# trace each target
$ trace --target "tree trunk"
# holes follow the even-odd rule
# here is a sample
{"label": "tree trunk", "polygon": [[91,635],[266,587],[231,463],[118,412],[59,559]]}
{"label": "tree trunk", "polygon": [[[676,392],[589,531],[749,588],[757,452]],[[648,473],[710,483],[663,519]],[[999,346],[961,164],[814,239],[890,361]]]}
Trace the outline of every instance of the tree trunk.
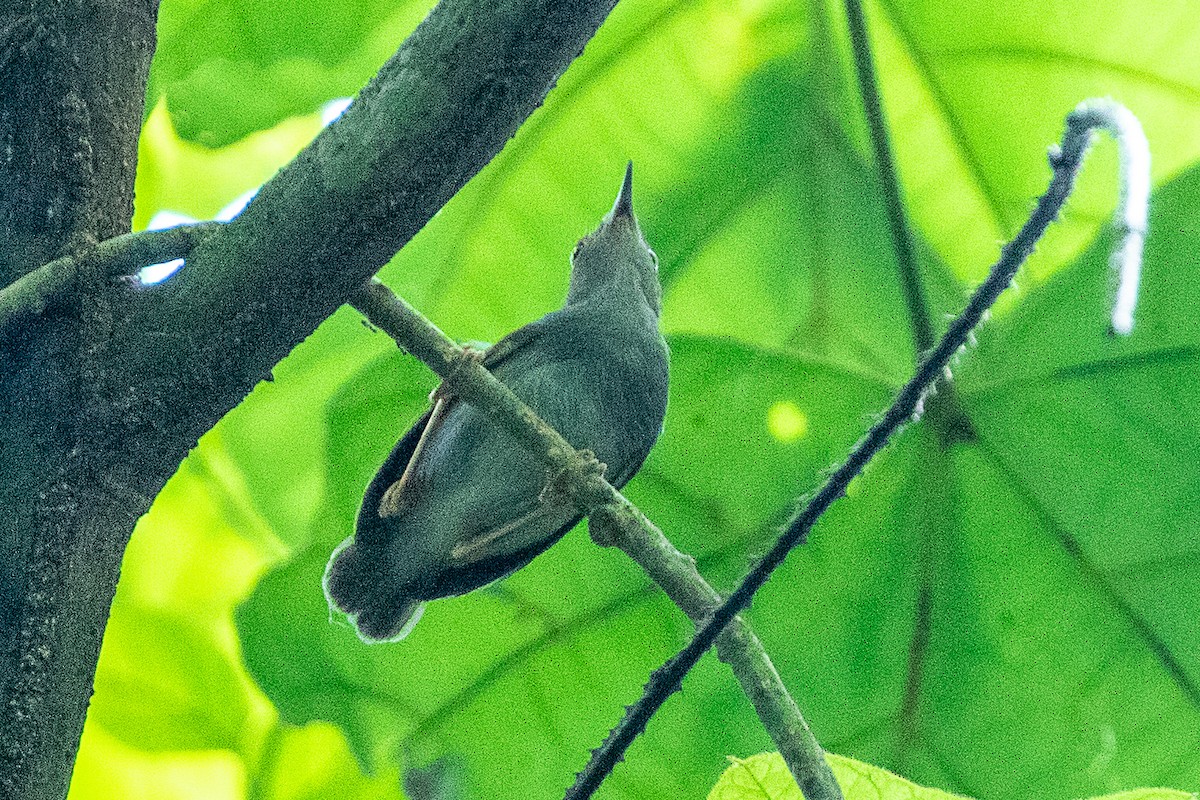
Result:
{"label": "tree trunk", "polygon": [[343,115],[264,188],[243,214],[192,252],[182,270],[161,286],[141,291],[86,254],[91,243],[127,231],[148,62],[154,46],[155,0],[119,4],[106,0],[24,0],[19,10],[0,15],[0,151],[1,287],[59,254],[79,255],[75,286],[35,307],[0,311],[0,439],[0,787],[7,798],[57,800],[65,796],[123,550],[135,523],[196,440],[424,225],[440,207],[501,149],[599,27],[616,0],[442,1]]}
{"label": "tree trunk", "polygon": [[[91,376],[103,361],[107,315],[103,293],[92,289],[104,277],[82,273],[71,297],[27,321],[0,350],[0,388],[4,408],[0,428],[0,663],[0,785],[3,796],[36,799],[64,797],[90,694],[91,681],[125,543],[149,499],[129,497],[107,467],[113,400]],[[55,257],[82,251],[95,242],[130,230],[137,149],[149,63],[154,49],[157,1],[33,0],[10,4],[0,24],[0,286]]]}

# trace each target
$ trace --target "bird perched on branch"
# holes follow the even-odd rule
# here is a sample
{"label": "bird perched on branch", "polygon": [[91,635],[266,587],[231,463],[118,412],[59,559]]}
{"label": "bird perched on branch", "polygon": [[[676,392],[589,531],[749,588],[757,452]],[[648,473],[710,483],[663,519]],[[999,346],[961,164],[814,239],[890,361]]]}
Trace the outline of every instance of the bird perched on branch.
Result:
{"label": "bird perched on branch", "polygon": [[[559,539],[581,519],[578,509],[559,493],[544,491],[553,477],[543,462],[475,408],[440,388],[433,394],[433,407],[403,436],[368,487],[357,520],[356,533],[333,552],[322,582],[328,601],[350,617],[363,641],[394,641],[404,638],[416,623],[426,601],[471,591],[519,569]],[[573,253],[569,292],[563,307],[515,331],[483,353],[482,363],[576,448],[590,450],[606,467],[606,479],[619,488],[637,472],[661,431],[667,401],[668,349],[658,329],[661,296],[656,257],[644,240],[632,208],[632,163],[614,204],[597,229],[579,241]]]}

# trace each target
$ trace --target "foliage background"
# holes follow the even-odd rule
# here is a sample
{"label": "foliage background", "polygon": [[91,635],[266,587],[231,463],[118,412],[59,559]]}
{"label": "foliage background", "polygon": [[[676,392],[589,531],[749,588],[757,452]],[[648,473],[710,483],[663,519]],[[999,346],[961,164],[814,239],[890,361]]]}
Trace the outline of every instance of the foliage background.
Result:
{"label": "foliage background", "polygon": [[[978,438],[943,449],[926,425],[913,427],[863,475],[760,596],[749,616],[825,746],[950,791],[984,798],[1066,798],[1153,784],[1200,790],[1199,478],[1190,450],[1200,438],[1196,272],[1200,138],[1200,21],[1184,1],[1080,3],[884,2],[866,7],[906,200],[919,236],[929,316],[941,327],[1028,212],[1048,177],[1043,148],[1058,138],[1064,114],[1084,97],[1111,95],[1140,115],[1153,147],[1156,193],[1139,328],[1128,341],[1106,337],[1105,223],[1115,191],[1112,144],[1099,146],[1066,213],[954,377]],[[399,797],[402,773],[411,797],[555,797],[655,666],[684,641],[690,626],[631,565],[575,532],[524,571],[481,593],[436,603],[404,644],[367,649],[325,611],[318,579],[329,550],[349,532],[362,487],[433,387],[428,373],[342,309],[197,446],[138,527],[126,557],[70,797],[203,798]],[[570,247],[609,207],[625,158],[637,163],[637,210],[660,260],[673,362],[671,405],[663,439],[628,492],[719,587],[729,587],[769,541],[797,495],[814,487],[906,377],[915,357],[837,3],[625,0],[521,133],[383,272],[384,279],[456,337],[491,341],[562,302]],[[164,209],[204,218],[261,182],[317,132],[324,102],[356,91],[427,11],[427,2],[165,0],[139,164],[136,228]],[[770,746],[726,669],[707,657],[603,790],[606,797],[702,797],[728,762]]]}

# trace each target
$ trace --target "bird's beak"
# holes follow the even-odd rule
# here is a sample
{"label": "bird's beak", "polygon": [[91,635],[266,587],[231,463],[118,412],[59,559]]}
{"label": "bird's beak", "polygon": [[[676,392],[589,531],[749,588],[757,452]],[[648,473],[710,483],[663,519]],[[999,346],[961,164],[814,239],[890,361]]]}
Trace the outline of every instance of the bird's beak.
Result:
{"label": "bird's beak", "polygon": [[610,220],[615,220],[621,217],[634,218],[632,203],[632,161],[628,161],[627,167],[623,183],[609,216]]}

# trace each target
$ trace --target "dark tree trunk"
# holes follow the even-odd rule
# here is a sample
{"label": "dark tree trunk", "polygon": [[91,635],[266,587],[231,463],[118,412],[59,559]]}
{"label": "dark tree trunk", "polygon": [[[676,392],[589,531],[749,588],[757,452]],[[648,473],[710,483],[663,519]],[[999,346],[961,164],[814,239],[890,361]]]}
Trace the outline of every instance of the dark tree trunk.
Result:
{"label": "dark tree trunk", "polygon": [[[3,421],[0,425],[0,648],[0,795],[32,799],[64,797],[87,706],[104,625],[128,535],[150,498],[129,496],[107,468],[112,400],[91,377],[102,359],[108,334],[102,293],[91,290],[100,277],[82,274],[70,300],[29,319],[0,352],[0,391],[3,395]],[[7,4],[0,26],[0,285],[5,285],[56,256],[81,251],[98,240],[129,231],[138,143],[148,69],[155,42],[156,0],[33,0]]]}
{"label": "dark tree trunk", "polygon": [[78,256],[71,286],[33,301],[0,298],[0,797],[59,800],[66,794],[123,551],[134,524],[198,438],[389,258],[514,135],[604,20],[616,0],[443,0],[342,117],[269,183],[236,221],[204,241],[174,278],[152,290],[138,291],[88,251],[93,243],[128,230],[147,68],[154,46],[155,0],[25,0],[0,14],[0,288],[60,254]]}

